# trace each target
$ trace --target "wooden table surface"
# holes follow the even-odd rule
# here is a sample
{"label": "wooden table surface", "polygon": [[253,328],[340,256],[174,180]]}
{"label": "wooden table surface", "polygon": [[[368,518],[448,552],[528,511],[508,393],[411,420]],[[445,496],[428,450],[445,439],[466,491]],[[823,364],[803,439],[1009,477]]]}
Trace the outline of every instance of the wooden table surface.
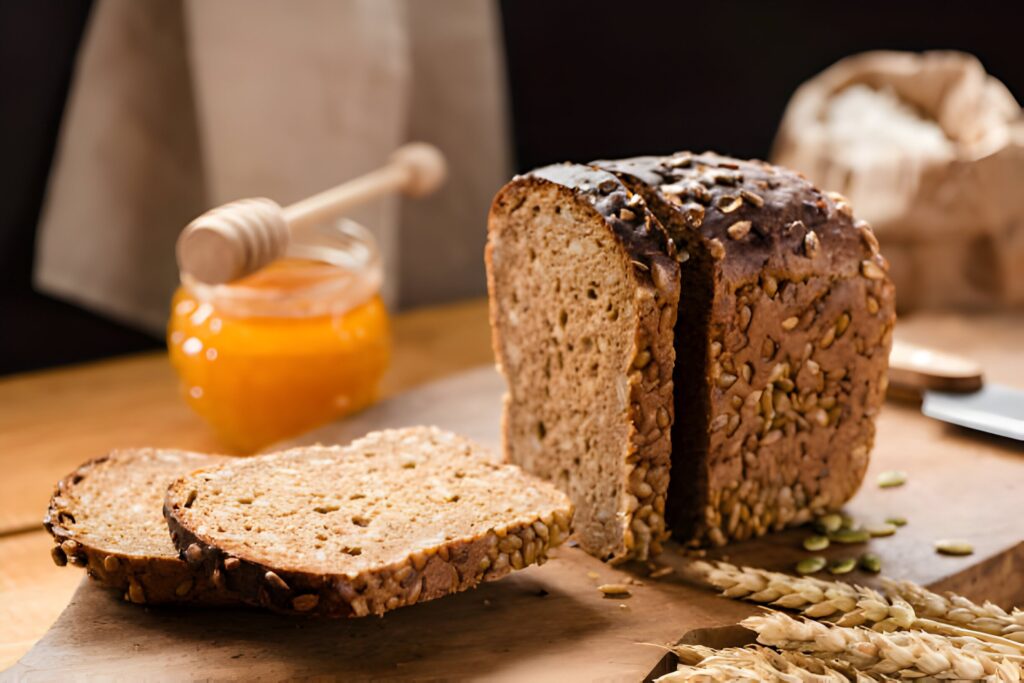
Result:
{"label": "wooden table surface", "polygon": [[[164,353],[149,353],[103,362],[0,379],[0,525],[0,671],[11,665],[39,639],[62,611],[80,581],[82,572],[57,568],[49,557],[50,538],[40,525],[54,482],[85,460],[119,447],[152,446],[223,452],[224,448],[178,395],[177,379]],[[393,319],[394,351],[392,365],[382,384],[382,398],[456,372],[492,361],[485,300],[474,301],[398,314]]]}
{"label": "wooden table surface", "polygon": [[[63,609],[81,578],[81,572],[55,568],[49,557],[50,538],[38,526],[54,481],[82,461],[116,447],[159,446],[222,451],[201,420],[192,414],[178,396],[176,379],[163,353],[145,355],[0,380],[0,501],[0,643],[0,671],[15,661],[45,632]],[[382,387],[384,396],[491,360],[485,301],[478,300],[456,305],[397,315],[394,322],[395,350],[393,366]],[[1024,388],[1024,354],[1013,350],[1024,348],[1024,315],[1005,315],[967,318],[944,314],[914,317],[900,322],[899,335],[904,339],[971,356],[985,367],[990,378]]]}

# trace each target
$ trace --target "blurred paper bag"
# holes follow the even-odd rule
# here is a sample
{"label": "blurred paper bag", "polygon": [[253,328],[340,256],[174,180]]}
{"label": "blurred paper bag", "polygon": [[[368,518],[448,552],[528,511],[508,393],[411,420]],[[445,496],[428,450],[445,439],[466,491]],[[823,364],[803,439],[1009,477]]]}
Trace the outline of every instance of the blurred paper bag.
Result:
{"label": "blurred paper bag", "polygon": [[955,52],[870,52],[844,59],[801,86],[790,100],[775,142],[773,161],[803,172],[822,187],[847,195],[859,216],[871,222],[893,267],[899,309],[1018,306],[1024,304],[1024,125],[1019,105],[1003,84],[990,76],[973,56]]}

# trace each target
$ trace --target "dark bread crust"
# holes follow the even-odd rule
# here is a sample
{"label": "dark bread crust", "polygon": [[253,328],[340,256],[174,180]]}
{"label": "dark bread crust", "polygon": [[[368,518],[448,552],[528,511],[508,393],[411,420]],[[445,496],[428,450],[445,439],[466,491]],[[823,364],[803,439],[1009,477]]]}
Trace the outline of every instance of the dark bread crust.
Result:
{"label": "dark bread crust", "polygon": [[[488,219],[489,238],[486,253],[493,344],[498,366],[512,385],[506,349],[508,331],[495,255],[506,220],[538,191],[554,188],[563,203],[579,205],[595,224],[602,225],[618,247],[621,270],[628,279],[636,307],[630,366],[623,369],[626,394],[628,434],[618,471],[607,473],[610,482],[590,482],[605,491],[609,485],[621,494],[615,521],[605,521],[616,529],[603,535],[580,531],[580,520],[590,513],[584,500],[576,500],[576,537],[586,551],[616,563],[631,559],[644,559],[661,551],[661,542],[668,537],[664,519],[671,453],[670,432],[673,416],[673,368],[676,357],[672,337],[679,297],[679,269],[668,234],[638,195],[629,191],[613,174],[578,164],[561,164],[538,169],[525,176],[516,177],[496,194]],[[522,460],[510,431],[510,412],[517,409],[507,393],[503,421],[504,454],[530,470],[531,462]],[[552,473],[535,471],[545,477]]]}
{"label": "dark bread crust", "polygon": [[[165,453],[181,457],[185,462],[179,474],[193,468],[220,462],[224,457],[177,451],[161,451],[154,449],[139,449],[114,452],[86,462],[56,483],[43,524],[56,541],[51,554],[57,566],[71,565],[85,568],[89,576],[105,587],[116,591],[129,601],[141,604],[196,602],[207,604],[231,604],[239,602],[236,597],[223,591],[204,577],[195,573],[175,555],[148,555],[117,547],[117,540],[101,541],[93,537],[84,538],[75,527],[80,510],[77,506],[76,488],[99,468],[130,467],[139,460]],[[126,509],[133,502],[124,500]]]}
{"label": "dark bread crust", "polygon": [[698,544],[721,544],[807,521],[810,517],[839,507],[855,493],[865,472],[874,437],[874,418],[883,401],[894,314],[894,288],[870,226],[854,219],[847,200],[834,193],[823,193],[798,174],[760,162],[741,161],[713,154],[681,154],[594,163],[616,173],[645,198],[682,254],[683,298],[677,330],[677,418],[672,436],[675,449],[668,515],[677,537]]}
{"label": "dark bread crust", "polygon": [[192,571],[225,590],[241,595],[247,603],[281,613],[328,617],[361,617],[370,614],[380,615],[397,608],[431,600],[475,587],[484,581],[493,581],[527,565],[520,557],[513,566],[506,551],[512,545],[522,548],[532,544],[533,548],[529,563],[544,564],[550,549],[568,538],[571,514],[559,514],[546,521],[510,525],[468,541],[460,540],[412,553],[407,561],[392,564],[353,576],[320,574],[296,571],[287,571],[230,555],[184,526],[177,515],[182,501],[172,499],[169,491],[165,512],[172,539]]}

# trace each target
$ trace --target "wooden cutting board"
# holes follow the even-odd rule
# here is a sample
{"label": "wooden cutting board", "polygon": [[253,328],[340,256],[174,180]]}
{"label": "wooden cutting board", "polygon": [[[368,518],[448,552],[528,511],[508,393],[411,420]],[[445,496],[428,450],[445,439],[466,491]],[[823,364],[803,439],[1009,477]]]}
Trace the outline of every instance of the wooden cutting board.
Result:
{"label": "wooden cutting board", "polygon": [[[11,669],[0,676],[5,680],[102,679],[245,679],[276,680],[309,677],[344,680],[435,679],[641,681],[660,665],[665,652],[649,644],[675,641],[692,630],[734,623],[755,609],[686,584],[676,575],[650,581],[643,566],[612,569],[574,548],[561,547],[544,567],[533,567],[470,592],[396,611],[382,618],[335,621],[292,619],[245,609],[140,608],[83,581],[69,606],[45,637]],[[847,509],[863,520],[899,513],[910,522],[893,537],[872,540],[868,547],[883,558],[884,574],[1007,604],[1024,604],[1024,455],[1018,445],[952,428],[922,417],[914,407],[888,404],[880,417],[878,443],[864,487]],[[379,405],[352,419],[314,432],[297,443],[341,443],[376,428],[426,423],[449,428],[496,447],[502,381],[492,368],[481,368],[419,389]],[[717,554],[738,562],[783,570],[804,555],[798,543],[807,532],[796,530],[723,549]],[[968,538],[977,549],[973,556],[960,558],[935,555],[933,540],[952,536]],[[880,489],[873,483],[879,471],[905,469],[910,479],[902,489]],[[637,580],[628,599],[606,599],[596,589],[600,583]],[[685,560],[672,545],[659,560],[682,570]],[[836,557],[864,552],[866,546],[833,548],[826,553]],[[849,580],[871,583],[873,578],[854,573]]]}

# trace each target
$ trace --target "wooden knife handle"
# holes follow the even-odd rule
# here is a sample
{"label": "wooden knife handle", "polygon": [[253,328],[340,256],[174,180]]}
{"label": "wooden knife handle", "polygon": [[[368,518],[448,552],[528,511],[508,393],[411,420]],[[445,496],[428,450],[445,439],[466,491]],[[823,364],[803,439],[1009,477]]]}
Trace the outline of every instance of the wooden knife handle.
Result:
{"label": "wooden knife handle", "polygon": [[894,340],[889,360],[889,392],[898,396],[913,396],[918,397],[926,390],[932,390],[961,393],[968,393],[981,389],[983,382],[983,372],[981,366],[975,362],[965,358],[898,340]]}

